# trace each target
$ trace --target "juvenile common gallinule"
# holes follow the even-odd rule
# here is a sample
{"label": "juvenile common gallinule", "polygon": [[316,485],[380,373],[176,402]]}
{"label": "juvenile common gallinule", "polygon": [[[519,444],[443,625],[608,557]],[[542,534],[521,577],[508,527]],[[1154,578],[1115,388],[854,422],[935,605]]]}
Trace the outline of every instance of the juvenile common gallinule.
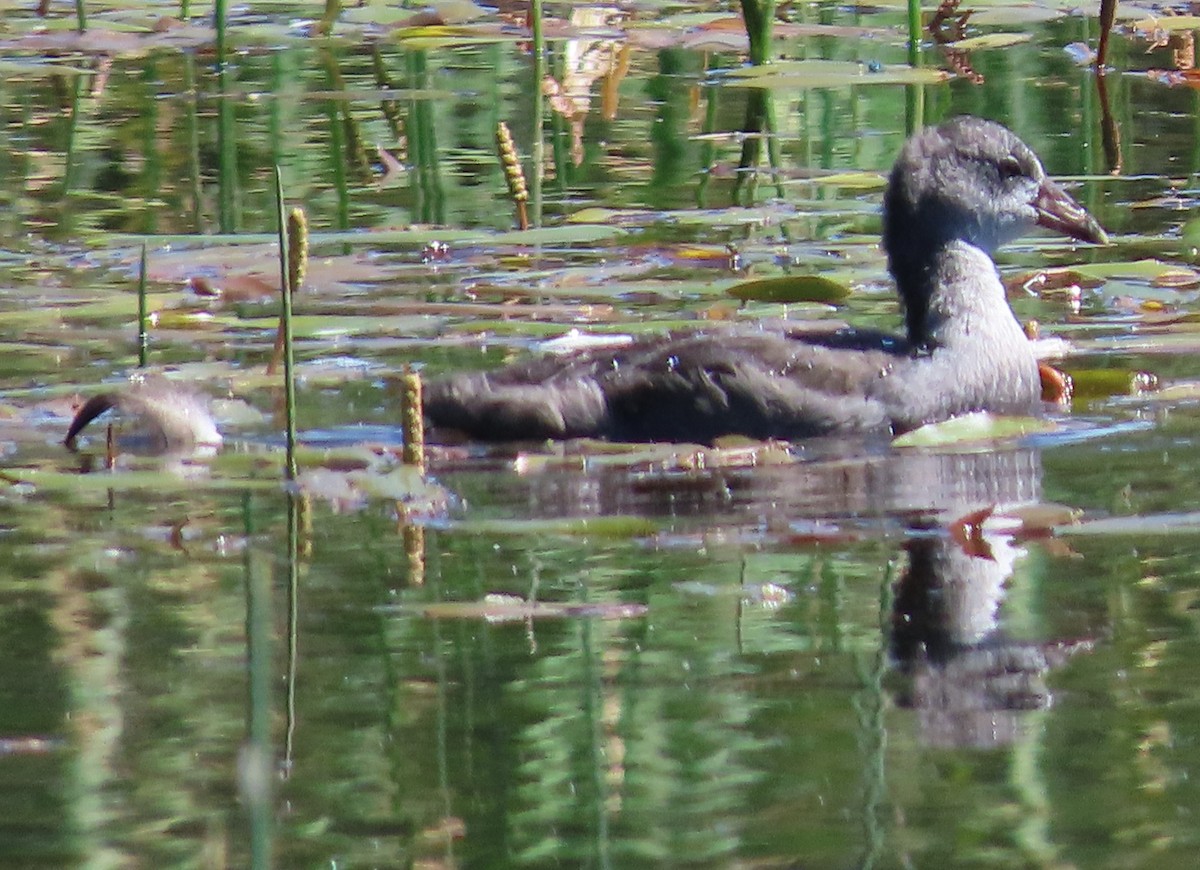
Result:
{"label": "juvenile common gallinule", "polygon": [[615,440],[707,442],[726,434],[793,439],[826,434],[897,433],[967,412],[1028,413],[1040,404],[1040,381],[1034,352],[1008,304],[990,252],[1037,224],[1096,244],[1107,241],[1101,226],[1046,174],[1034,152],[1004,126],[972,117],[960,117],[919,133],[906,143],[893,169],[884,199],[883,244],[904,310],[906,337],[850,329],[824,332],[746,328],[730,332],[679,335],[641,340],[619,350],[531,360],[485,373],[459,374],[426,385],[425,415],[436,428],[460,430],[471,438],[489,441],[597,437]]}

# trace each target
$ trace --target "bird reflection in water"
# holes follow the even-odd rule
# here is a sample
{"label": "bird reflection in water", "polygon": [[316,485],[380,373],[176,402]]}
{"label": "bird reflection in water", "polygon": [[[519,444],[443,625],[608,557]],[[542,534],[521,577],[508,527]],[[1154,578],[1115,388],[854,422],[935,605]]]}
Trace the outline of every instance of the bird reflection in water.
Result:
{"label": "bird reflection in water", "polygon": [[1022,736],[1022,713],[1048,707],[1052,696],[1046,681],[1047,673],[1063,664],[1075,653],[1092,647],[1090,640],[1019,640],[1006,636],[998,615],[1015,568],[1024,551],[1010,536],[985,534],[979,540],[985,547],[968,546],[936,527],[929,536],[912,537],[905,545],[908,562],[895,587],[890,651],[898,671],[908,679],[897,699],[900,705],[917,711],[923,741],[933,746],[986,748],[1010,744]]}
{"label": "bird reflection in water", "polygon": [[[1009,638],[1001,612],[1010,584],[1018,577],[1027,550],[1022,516],[1042,502],[1041,452],[1033,447],[993,448],[978,452],[931,452],[859,446],[855,453],[842,440],[820,459],[754,468],[711,470],[689,474],[605,469],[592,473],[542,472],[521,478],[528,489],[522,511],[548,517],[630,514],[676,517],[686,529],[695,518],[710,523],[704,539],[777,541],[807,548],[848,540],[901,538],[904,563],[894,580],[887,650],[899,680],[893,684],[899,705],[916,711],[922,737],[929,745],[984,747],[1008,744],[1020,736],[1023,714],[1051,704],[1047,674],[1093,644],[1089,638]],[[822,443],[808,442],[810,455],[821,451]],[[811,530],[826,529],[825,538]]]}

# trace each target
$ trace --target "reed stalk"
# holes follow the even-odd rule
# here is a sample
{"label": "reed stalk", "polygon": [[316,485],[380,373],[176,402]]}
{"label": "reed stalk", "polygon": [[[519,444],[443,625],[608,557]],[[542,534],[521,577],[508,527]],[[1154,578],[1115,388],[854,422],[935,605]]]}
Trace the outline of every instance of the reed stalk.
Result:
{"label": "reed stalk", "polygon": [[138,368],[145,368],[147,364],[148,352],[147,307],[147,265],[148,261],[147,246],[143,241],[141,248],[138,290]]}
{"label": "reed stalk", "polygon": [[279,241],[281,290],[281,319],[280,332],[282,336],[285,395],[286,437],[286,470],[288,480],[295,480],[297,475],[296,454],[296,404],[294,370],[292,315],[292,296],[290,284],[293,274],[293,268],[290,263],[292,246],[289,240],[289,221],[284,214],[284,196],[280,168],[277,164],[274,168]]}

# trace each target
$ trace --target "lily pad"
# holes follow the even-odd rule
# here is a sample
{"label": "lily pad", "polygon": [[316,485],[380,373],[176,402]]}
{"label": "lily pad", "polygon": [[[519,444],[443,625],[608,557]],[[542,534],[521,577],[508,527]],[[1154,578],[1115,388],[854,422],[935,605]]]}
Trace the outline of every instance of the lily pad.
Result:
{"label": "lily pad", "polygon": [[728,86],[751,87],[794,90],[807,88],[842,87],[853,85],[937,84],[949,80],[950,74],[942,70],[923,67],[915,68],[902,65],[878,66],[862,62],[818,60],[803,60],[777,63],[766,66],[740,68],[726,74],[724,83]]}
{"label": "lily pad", "polygon": [[1087,277],[1110,280],[1123,278],[1129,279],[1162,280],[1166,276],[1186,276],[1190,278],[1200,279],[1200,273],[1188,268],[1151,258],[1140,260],[1085,264],[1080,264],[1070,267],[1073,273]]}
{"label": "lily pad", "polygon": [[555,519],[503,520],[476,520],[453,524],[452,529],[476,535],[540,535],[595,536],[613,538],[631,538],[648,537],[658,531],[658,525],[652,521],[643,517],[619,515]]}
{"label": "lily pad", "polygon": [[969,51],[1007,47],[1023,43],[1032,40],[1032,33],[1024,32],[996,32],[977,36],[957,41],[953,43],[952,47],[957,50]]}
{"label": "lily pad", "polygon": [[1114,369],[1073,369],[1068,372],[1071,378],[1074,396],[1079,399],[1107,398],[1111,396],[1140,394],[1154,389],[1158,381],[1153,375],[1140,371],[1112,368]]}
{"label": "lily pad", "polygon": [[892,443],[894,447],[937,447],[962,445],[995,440],[1020,438],[1029,435],[1057,431],[1059,425],[1048,419],[996,415],[986,412],[977,412],[958,416],[942,422],[925,425],[895,438]]}
{"label": "lily pad", "polygon": [[428,619],[482,619],[489,622],[520,622],[533,619],[572,619],[585,618],[616,619],[637,618],[645,615],[649,609],[644,605],[618,602],[555,602],[527,601],[516,596],[495,594],[485,596],[483,600],[470,602],[436,602],[414,608]]}
{"label": "lily pad", "polygon": [[785,184],[790,185],[799,183],[814,184],[861,191],[880,190],[886,187],[887,181],[883,175],[876,172],[859,171],[855,172],[843,172],[795,180],[790,180]]}
{"label": "lily pad", "polygon": [[1200,532],[1200,513],[1190,512],[1135,516],[1099,518],[1056,528],[1056,534],[1063,536],[1088,536],[1135,535],[1139,537],[1147,535],[1163,534],[1196,533]]}
{"label": "lily pad", "polygon": [[787,276],[749,281],[734,285],[725,291],[728,295],[743,301],[767,302],[788,304],[805,302],[830,304],[842,301],[850,295],[850,289],[844,285],[824,277],[813,275]]}
{"label": "lily pad", "polygon": [[600,224],[574,224],[504,232],[487,239],[494,244],[521,245],[552,245],[593,243],[627,235],[627,231],[619,227]]}
{"label": "lily pad", "polygon": [[1134,30],[1143,33],[1187,31],[1200,29],[1200,16],[1188,15],[1170,15],[1166,16],[1145,18],[1137,21],[1133,24]]}

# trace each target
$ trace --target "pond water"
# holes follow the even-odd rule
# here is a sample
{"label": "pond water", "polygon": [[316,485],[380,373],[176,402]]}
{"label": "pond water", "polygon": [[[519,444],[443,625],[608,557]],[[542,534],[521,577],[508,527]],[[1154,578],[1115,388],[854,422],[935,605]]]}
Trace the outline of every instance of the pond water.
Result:
{"label": "pond water", "polygon": [[[770,54],[782,61],[842,61],[841,67],[786,66],[755,89],[726,74],[745,62],[745,37],[728,4],[637,1],[616,7],[551,3],[543,128],[523,5],[440,4],[436,15],[371,4],[345,11],[329,39],[314,33],[321,9],[255,4],[232,10],[228,66],[217,74],[207,6],[180,26],[178,6],[88,7],[88,34],[77,36],[69,10],[5,6],[0,39],[0,446],[0,862],[3,866],[558,867],[1192,867],[1200,845],[1200,426],[1195,204],[1200,155],[1189,24],[1150,8],[1123,8],[1103,90],[1075,44],[1096,42],[1095,9],[986,3],[968,22],[969,54],[926,44],[924,73],[907,72],[903,9],[887,5],[789,4]],[[1009,123],[1114,236],[1105,248],[1026,239],[999,256],[1018,315],[1065,343],[1056,364],[1076,377],[1075,405],[1039,434],[937,450],[819,443],[783,446],[446,448],[432,453],[427,482],[396,467],[398,375],[492,366],[570,331],[638,333],[736,318],[836,318],[893,329],[899,321],[877,242],[882,179],[909,130],[963,112]],[[216,456],[121,457],[107,470],[104,425],[93,424],[75,455],[60,444],[78,399],[118,384],[137,366],[136,293],[142,244],[147,250],[150,364],[211,398],[226,444]],[[301,485],[283,485],[280,376],[266,374],[277,320],[275,165],[289,205],[303,205],[313,236],[309,276],[296,299]],[[734,301],[725,290],[748,279],[819,273],[854,289],[844,306]],[[506,120],[531,180],[534,229],[519,234],[493,138]],[[759,154],[743,131],[756,114],[773,145]],[[1157,375],[1158,390],[1130,390],[1137,372]]]}

